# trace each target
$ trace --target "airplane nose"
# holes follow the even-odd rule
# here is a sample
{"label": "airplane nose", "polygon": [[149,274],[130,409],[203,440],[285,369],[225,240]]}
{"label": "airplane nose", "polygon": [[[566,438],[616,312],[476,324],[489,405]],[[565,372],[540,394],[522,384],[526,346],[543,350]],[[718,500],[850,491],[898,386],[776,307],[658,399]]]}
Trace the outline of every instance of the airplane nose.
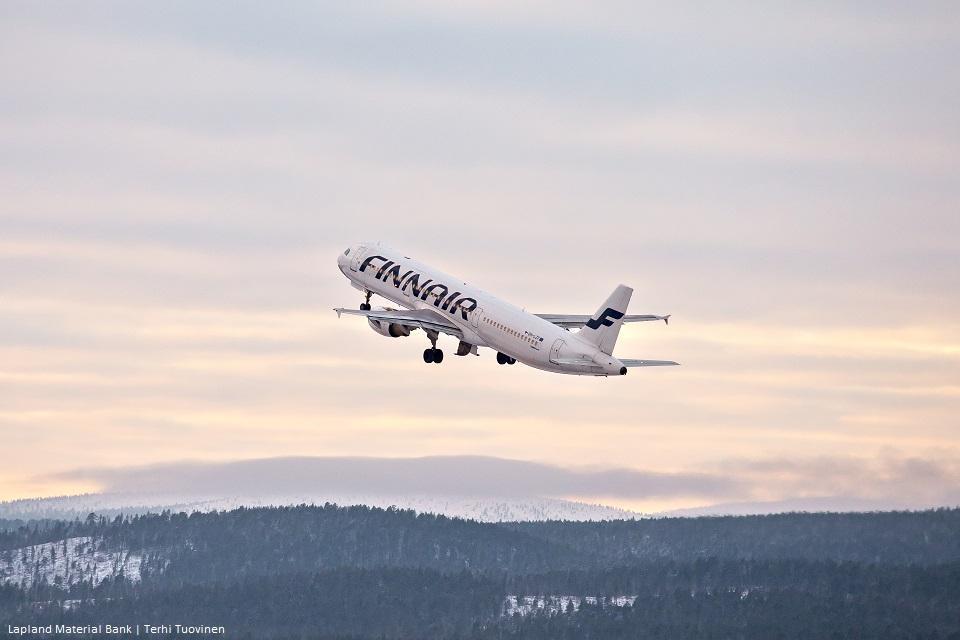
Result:
{"label": "airplane nose", "polygon": [[341,254],[338,258],[337,262],[339,270],[343,273],[347,275],[347,258]]}

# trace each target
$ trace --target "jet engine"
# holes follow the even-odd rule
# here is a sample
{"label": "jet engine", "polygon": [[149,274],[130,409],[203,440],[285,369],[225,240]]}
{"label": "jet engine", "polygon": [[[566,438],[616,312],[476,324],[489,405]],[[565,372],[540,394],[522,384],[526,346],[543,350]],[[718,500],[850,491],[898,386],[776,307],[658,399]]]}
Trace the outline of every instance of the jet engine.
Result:
{"label": "jet engine", "polygon": [[[380,321],[368,318],[368,323],[375,332],[383,336],[396,338],[399,337],[405,337],[410,335],[410,328],[404,325],[384,321]],[[379,308],[379,310],[387,311],[387,309]]]}

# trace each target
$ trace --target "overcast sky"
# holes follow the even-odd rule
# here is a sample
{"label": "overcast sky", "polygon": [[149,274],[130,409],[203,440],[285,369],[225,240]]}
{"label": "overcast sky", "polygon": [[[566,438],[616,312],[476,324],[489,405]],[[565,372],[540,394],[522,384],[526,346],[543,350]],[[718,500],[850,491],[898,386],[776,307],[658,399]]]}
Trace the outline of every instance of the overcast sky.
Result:
{"label": "overcast sky", "polygon": [[[841,494],[921,505],[957,503],[960,480],[960,17],[955,2],[639,3],[378,3],[5,2],[0,13],[0,499],[96,490],[105,477],[68,471],[185,461],[225,461],[288,455],[407,457],[438,455],[497,456],[571,469],[718,478],[729,501]],[[617,356],[679,360],[683,367],[632,371],[626,378],[589,379],[496,365],[491,353],[425,366],[423,334],[390,341],[355,318],[337,319],[331,308],[362,302],[336,268],[337,253],[363,239],[379,239],[534,312],[591,313],[621,281],[635,288],[632,313],[673,313],[671,324],[631,325],[621,332]],[[648,511],[710,502],[701,490],[657,495],[570,485],[570,495]]]}

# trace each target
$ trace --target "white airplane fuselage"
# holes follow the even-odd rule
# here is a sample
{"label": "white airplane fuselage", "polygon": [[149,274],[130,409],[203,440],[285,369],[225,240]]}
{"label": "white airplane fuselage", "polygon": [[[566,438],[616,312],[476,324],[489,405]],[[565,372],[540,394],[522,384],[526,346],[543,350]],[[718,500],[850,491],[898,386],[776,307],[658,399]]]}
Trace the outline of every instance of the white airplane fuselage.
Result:
{"label": "white airplane fuselage", "polygon": [[382,244],[370,242],[352,246],[348,253],[339,255],[338,266],[354,287],[378,295],[407,310],[428,309],[456,326],[463,334],[462,341],[471,345],[493,349],[531,367],[558,373],[601,376],[624,375],[627,369],[620,360],[580,338],[576,332],[572,332],[500,299],[462,280],[408,257]]}

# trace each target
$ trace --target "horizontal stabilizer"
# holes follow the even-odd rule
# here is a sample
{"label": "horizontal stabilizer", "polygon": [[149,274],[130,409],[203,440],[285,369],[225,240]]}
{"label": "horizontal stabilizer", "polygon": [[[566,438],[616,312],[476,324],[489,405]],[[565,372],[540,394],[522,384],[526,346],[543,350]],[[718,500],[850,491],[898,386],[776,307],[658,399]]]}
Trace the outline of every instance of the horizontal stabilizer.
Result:
{"label": "horizontal stabilizer", "polygon": [[662,366],[677,366],[680,364],[674,361],[654,360],[632,359],[625,359],[619,358],[620,362],[627,367],[639,367]]}
{"label": "horizontal stabilizer", "polygon": [[[592,316],[576,314],[535,314],[539,317],[558,326],[566,328],[578,328],[583,326],[591,320]],[[663,321],[668,324],[670,315],[637,314],[629,314],[622,317],[621,321],[625,323],[638,322]]]}

